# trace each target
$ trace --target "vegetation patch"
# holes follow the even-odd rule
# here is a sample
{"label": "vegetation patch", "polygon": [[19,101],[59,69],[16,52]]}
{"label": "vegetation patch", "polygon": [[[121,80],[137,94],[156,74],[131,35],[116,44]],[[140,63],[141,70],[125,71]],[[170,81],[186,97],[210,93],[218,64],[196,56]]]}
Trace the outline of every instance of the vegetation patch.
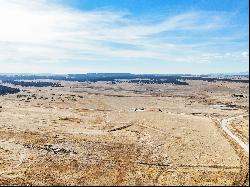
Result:
{"label": "vegetation patch", "polygon": [[14,94],[20,92],[20,89],[16,88],[7,87],[7,86],[0,85],[0,95]]}

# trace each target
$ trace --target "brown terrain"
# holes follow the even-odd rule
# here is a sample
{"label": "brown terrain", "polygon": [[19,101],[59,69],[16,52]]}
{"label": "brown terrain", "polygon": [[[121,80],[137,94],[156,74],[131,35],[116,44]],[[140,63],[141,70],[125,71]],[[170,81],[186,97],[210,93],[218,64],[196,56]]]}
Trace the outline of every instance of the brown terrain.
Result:
{"label": "brown terrain", "polygon": [[[248,154],[231,138],[224,132],[220,125],[220,120],[241,115],[247,116],[235,120],[227,127],[245,143],[249,145],[249,103],[249,85],[245,83],[216,82],[196,81],[188,81],[189,85],[153,84],[144,85],[129,83],[123,83],[111,84],[107,82],[88,83],[68,82],[59,82],[65,87],[17,87],[24,90],[20,93],[0,96],[0,185],[245,185],[249,184],[248,161]],[[242,93],[244,97],[239,97],[232,95]]]}

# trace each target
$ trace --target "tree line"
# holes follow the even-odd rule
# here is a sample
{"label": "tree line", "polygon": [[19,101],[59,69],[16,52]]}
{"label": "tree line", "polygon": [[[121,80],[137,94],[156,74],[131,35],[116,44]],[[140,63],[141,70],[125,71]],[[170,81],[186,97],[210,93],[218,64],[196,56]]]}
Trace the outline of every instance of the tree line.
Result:
{"label": "tree line", "polygon": [[16,88],[7,87],[7,86],[0,85],[0,95],[14,94],[20,92],[20,89]]}

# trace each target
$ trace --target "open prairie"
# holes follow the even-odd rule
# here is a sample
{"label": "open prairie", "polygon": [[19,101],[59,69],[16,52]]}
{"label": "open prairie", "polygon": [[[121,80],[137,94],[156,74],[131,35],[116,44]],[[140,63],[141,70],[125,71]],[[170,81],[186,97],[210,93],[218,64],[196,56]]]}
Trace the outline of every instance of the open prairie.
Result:
{"label": "open prairie", "polygon": [[0,185],[112,185],[245,185],[249,183],[248,162],[248,154],[221,126],[221,120],[234,117],[226,127],[236,136],[247,145],[249,144],[249,114],[249,84],[219,81],[215,82],[210,82],[198,80],[188,80],[189,85],[155,84],[141,84],[121,82],[114,84],[107,82],[85,83],[65,81],[51,81],[59,83],[64,87],[30,87],[14,86],[7,83],[3,85],[22,89],[19,93],[0,96]]}

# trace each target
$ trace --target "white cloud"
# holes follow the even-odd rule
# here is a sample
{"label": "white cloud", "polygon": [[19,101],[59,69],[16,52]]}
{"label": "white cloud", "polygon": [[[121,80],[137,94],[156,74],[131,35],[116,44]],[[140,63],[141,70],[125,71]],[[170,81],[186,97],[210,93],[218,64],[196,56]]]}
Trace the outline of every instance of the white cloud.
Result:
{"label": "white cloud", "polygon": [[241,53],[242,57],[249,58],[249,51],[245,51]]}
{"label": "white cloud", "polygon": [[[214,60],[222,60],[227,58],[227,54],[206,54],[206,51],[199,50],[199,46],[192,44],[177,44],[154,38],[154,34],[159,34],[163,32],[178,31],[184,31],[188,33],[192,31],[196,31],[203,32],[220,28],[225,26],[225,22],[223,16],[210,14],[202,12],[190,12],[166,18],[159,22],[154,23],[138,22],[134,20],[125,12],[118,12],[106,10],[98,11],[81,11],[72,9],[54,4],[47,0],[39,0],[35,1],[25,0],[0,0],[0,67],[7,67],[7,64],[25,64],[25,66],[40,64],[53,64],[81,62],[93,62],[105,60],[129,61],[139,59],[150,59],[175,63],[187,62],[208,63]],[[234,58],[243,60],[250,57],[247,52],[238,52]],[[119,47],[112,46],[118,43]],[[132,47],[123,47],[125,45]],[[31,70],[28,67],[27,71]]]}

